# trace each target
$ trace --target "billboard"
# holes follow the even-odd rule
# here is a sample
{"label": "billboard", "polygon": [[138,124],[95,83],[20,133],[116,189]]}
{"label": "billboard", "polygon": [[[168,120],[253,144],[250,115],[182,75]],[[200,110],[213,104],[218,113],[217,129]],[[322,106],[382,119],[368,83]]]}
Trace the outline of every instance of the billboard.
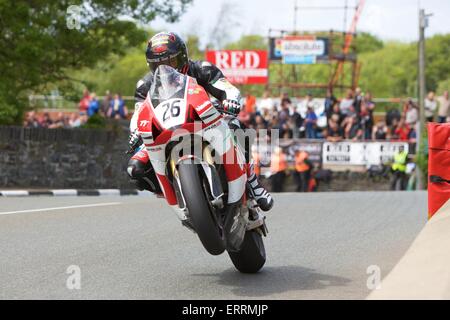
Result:
{"label": "billboard", "polygon": [[281,61],[285,64],[314,64],[318,62],[327,61],[328,57],[329,47],[328,49],[329,42],[327,38],[323,38],[312,36],[287,36],[282,38],[270,38],[270,60]]}
{"label": "billboard", "polygon": [[335,143],[329,142],[324,142],[323,149],[323,164],[346,165],[379,165],[393,160],[395,153],[399,151],[400,146],[403,146],[407,152],[409,148],[408,142],[360,142],[344,141]]}
{"label": "billboard", "polygon": [[267,51],[261,50],[216,50],[212,51],[206,51],[206,60],[216,65],[221,70],[231,83],[238,84],[266,84],[268,81],[268,55]]}

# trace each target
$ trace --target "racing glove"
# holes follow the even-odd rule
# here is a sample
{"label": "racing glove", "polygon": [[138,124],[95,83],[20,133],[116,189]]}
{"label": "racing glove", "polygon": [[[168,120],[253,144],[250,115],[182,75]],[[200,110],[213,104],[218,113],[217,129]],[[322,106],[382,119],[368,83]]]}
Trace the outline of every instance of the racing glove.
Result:
{"label": "racing glove", "polygon": [[130,154],[134,153],[139,146],[142,145],[143,141],[137,130],[136,130],[132,132],[129,137],[129,149],[127,153]]}
{"label": "racing glove", "polygon": [[225,99],[222,103],[222,108],[224,112],[237,116],[240,112],[241,110],[241,106],[239,102],[235,100]]}

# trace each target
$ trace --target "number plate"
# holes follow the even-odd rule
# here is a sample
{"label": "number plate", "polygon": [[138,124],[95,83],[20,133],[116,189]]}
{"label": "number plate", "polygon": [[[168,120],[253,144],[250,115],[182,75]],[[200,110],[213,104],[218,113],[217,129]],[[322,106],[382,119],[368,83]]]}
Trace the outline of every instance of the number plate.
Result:
{"label": "number plate", "polygon": [[154,113],[158,120],[162,125],[166,129],[176,126],[181,125],[185,122],[186,110],[186,103],[185,99],[174,98],[176,99],[170,99],[163,102],[154,108]]}

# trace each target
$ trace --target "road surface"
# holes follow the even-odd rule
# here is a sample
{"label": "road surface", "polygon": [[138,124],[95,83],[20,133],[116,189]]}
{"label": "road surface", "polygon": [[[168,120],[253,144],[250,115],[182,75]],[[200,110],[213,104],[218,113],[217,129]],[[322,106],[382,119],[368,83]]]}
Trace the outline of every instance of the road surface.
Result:
{"label": "road surface", "polygon": [[[374,265],[380,268],[382,277],[386,276],[407,249],[426,222],[426,192],[349,192],[345,193],[275,194],[275,207],[268,215],[269,236],[265,239],[268,258],[264,269],[256,275],[240,274],[235,270],[226,254],[214,257],[207,254],[194,233],[182,227],[176,216],[163,200],[145,196],[49,197],[0,198],[0,299],[364,299],[370,292],[367,286],[367,268]],[[66,283],[69,275],[67,271],[70,266],[77,266],[80,271],[81,289],[68,289]]]}

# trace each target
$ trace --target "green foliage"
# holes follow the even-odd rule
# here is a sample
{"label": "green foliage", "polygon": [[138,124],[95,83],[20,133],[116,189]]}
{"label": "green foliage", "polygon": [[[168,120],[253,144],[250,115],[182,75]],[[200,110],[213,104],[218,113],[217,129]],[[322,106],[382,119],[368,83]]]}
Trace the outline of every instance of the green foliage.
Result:
{"label": "green foliage", "polygon": [[[52,1],[48,0],[28,1],[22,0],[12,1],[0,0],[0,27],[2,31],[0,37],[0,94],[1,107],[7,105],[14,108],[23,109],[26,104],[15,97],[27,90],[42,88],[45,84],[73,80],[73,74],[68,71],[95,67],[98,62],[107,58],[110,54],[123,55],[127,49],[142,43],[147,37],[146,32],[138,27],[138,23],[148,23],[157,16],[172,21],[177,19],[191,0],[168,0],[164,2],[149,0],[127,0],[123,1],[113,0],[68,0]],[[77,28],[69,28],[67,8],[71,5],[79,5],[81,10]],[[119,19],[118,16],[126,16],[128,20]],[[15,117],[15,122],[21,121],[19,117]],[[18,116],[23,110],[17,110]]]}
{"label": "green foliage", "polygon": [[[355,40],[354,46],[359,55],[359,60],[362,65],[359,84],[365,91],[371,91],[375,97],[417,97],[417,43],[381,42],[378,38],[366,33],[361,33]],[[136,81],[148,71],[144,58],[144,48],[130,50],[125,57],[121,58],[114,56],[106,61],[101,62],[95,69],[85,69],[82,75],[76,75],[86,83],[90,83],[89,88],[103,94],[106,89],[120,92],[124,95],[132,95]],[[427,84],[429,90],[436,90],[440,95],[443,90],[448,90],[450,81],[448,77],[450,73],[448,61],[450,42],[449,44],[450,35],[438,36],[427,39]],[[273,84],[280,82],[281,74],[288,75],[287,82],[327,83],[330,76],[330,66],[325,64],[309,65],[282,65],[272,62],[269,67],[270,80]],[[225,49],[257,49],[266,50],[268,46],[266,37],[257,35],[244,35],[240,39],[225,46]],[[204,53],[199,47],[199,40],[197,36],[191,35],[187,37],[187,45],[191,59],[198,60],[204,59]],[[244,85],[239,86],[243,93],[250,93],[261,97],[265,87],[260,85]],[[303,95],[309,90],[316,95],[324,95],[323,90],[313,90],[301,89],[291,93]],[[350,77],[351,69],[346,69],[346,75]],[[273,90],[272,94],[278,94],[280,90]],[[295,75],[291,72],[295,69]]]}
{"label": "green foliage", "polygon": [[447,80],[440,81],[438,85],[436,93],[441,94],[445,91],[446,91],[450,90],[450,78],[445,79]]}
{"label": "green foliage", "polygon": [[365,89],[372,91],[375,96],[380,97],[396,97],[415,96],[417,79],[417,50],[414,45],[397,43],[387,43],[382,49],[372,52],[367,52],[358,56],[362,66],[360,78],[360,86]]}
{"label": "green foliage", "polygon": [[426,40],[426,81],[428,90],[436,91],[441,81],[449,79],[450,71],[450,65],[449,61],[450,53],[450,33],[445,35],[437,35],[431,38]]}
{"label": "green foliage", "polygon": [[200,48],[200,41],[197,35],[188,35],[185,41],[186,41],[188,52],[190,59],[195,60],[203,60],[204,58],[204,53]]}
{"label": "green foliage", "polygon": [[102,129],[106,128],[106,119],[98,114],[93,114],[88,120],[82,127],[83,128],[98,129]]}
{"label": "green foliage", "polygon": [[384,46],[383,41],[376,37],[376,36],[369,34],[371,33],[362,32],[355,37],[353,41],[353,45],[355,49],[357,54],[360,54],[366,52],[373,52],[382,49]]}
{"label": "green foliage", "polygon": [[8,104],[7,102],[0,100],[0,124],[9,125],[10,125],[14,124],[18,122],[17,119],[19,114],[19,110],[12,104]]}
{"label": "green foliage", "polygon": [[242,50],[267,50],[268,48],[267,38],[259,35],[243,35],[238,41],[227,44],[224,49],[233,50],[239,49]]}
{"label": "green foliage", "polygon": [[420,144],[418,153],[416,156],[415,162],[416,164],[419,168],[422,174],[422,182],[424,186],[425,189],[427,189],[428,181],[428,157],[429,153],[428,148],[428,134],[427,130],[423,130],[425,131],[422,135],[421,144]]}

